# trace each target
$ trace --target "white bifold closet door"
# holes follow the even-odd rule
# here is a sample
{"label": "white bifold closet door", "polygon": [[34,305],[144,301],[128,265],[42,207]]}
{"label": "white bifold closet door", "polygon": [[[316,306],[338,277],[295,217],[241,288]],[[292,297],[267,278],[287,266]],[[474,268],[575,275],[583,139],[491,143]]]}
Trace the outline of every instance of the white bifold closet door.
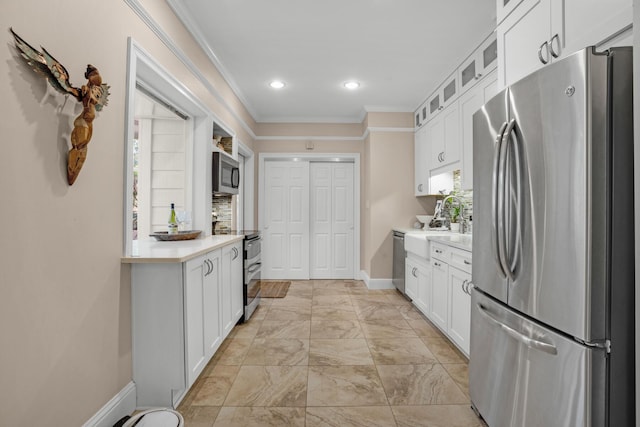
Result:
{"label": "white bifold closet door", "polygon": [[309,161],[267,161],[265,165],[265,186],[263,244],[261,253],[262,259],[262,268],[261,275],[263,279],[299,279],[303,280],[309,278]]}
{"label": "white bifold closet door", "polygon": [[353,279],[354,273],[354,163],[311,163],[310,170],[310,279]]}

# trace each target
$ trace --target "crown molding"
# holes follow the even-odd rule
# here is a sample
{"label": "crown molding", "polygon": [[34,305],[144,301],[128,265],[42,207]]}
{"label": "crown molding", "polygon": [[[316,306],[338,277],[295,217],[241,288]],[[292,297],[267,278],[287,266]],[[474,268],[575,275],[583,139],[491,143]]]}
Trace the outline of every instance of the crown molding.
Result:
{"label": "crown molding", "polygon": [[[127,5],[135,12],[148,27],[163,43],[187,68],[221,104],[238,122],[241,126],[252,138],[256,138],[256,134],[251,128],[230,105],[217,88],[213,85],[188,56],[151,16],[138,0],[124,0]],[[246,109],[246,104],[241,100]],[[172,1],[168,1],[171,7]]]}
{"label": "crown molding", "polygon": [[[368,127],[361,136],[313,136],[309,135],[291,136],[258,136],[254,131],[225,99],[220,92],[207,78],[170,36],[137,0],[123,0],[147,26],[162,42],[187,68],[236,120],[245,131],[256,141],[283,140],[326,140],[359,141],[363,140],[372,132],[414,132],[414,128]],[[181,21],[221,74],[252,117],[257,122],[255,114],[249,109],[248,104],[237,87],[211,49],[205,42],[199,31],[192,31],[196,26],[190,25],[190,19],[186,18],[188,14],[173,0],[166,0],[170,7]],[[269,118],[258,121],[260,123],[318,123],[341,124],[362,124],[368,112],[409,112],[393,107],[376,107],[370,106],[363,109],[358,117],[347,118],[343,117],[283,118]]]}

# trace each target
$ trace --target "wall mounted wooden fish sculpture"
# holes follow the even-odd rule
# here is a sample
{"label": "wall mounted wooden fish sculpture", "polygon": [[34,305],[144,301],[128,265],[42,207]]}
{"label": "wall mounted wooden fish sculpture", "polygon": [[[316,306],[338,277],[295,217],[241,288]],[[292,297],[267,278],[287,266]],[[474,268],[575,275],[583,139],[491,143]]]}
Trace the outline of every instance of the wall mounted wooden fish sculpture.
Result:
{"label": "wall mounted wooden fish sculpture", "polygon": [[103,83],[98,69],[89,63],[84,75],[88,82],[79,88],[72,86],[69,80],[69,75],[65,67],[43,48],[41,52],[35,49],[27,43],[10,28],[11,33],[15,39],[15,45],[19,53],[33,70],[46,78],[50,85],[60,93],[73,96],[78,102],[82,103],[83,111],[74,119],[74,126],[71,136],[71,148],[68,153],[67,160],[67,176],[69,185],[73,185],[86,159],[87,153],[87,146],[92,137],[93,123],[97,112],[107,105],[109,93],[109,86]]}

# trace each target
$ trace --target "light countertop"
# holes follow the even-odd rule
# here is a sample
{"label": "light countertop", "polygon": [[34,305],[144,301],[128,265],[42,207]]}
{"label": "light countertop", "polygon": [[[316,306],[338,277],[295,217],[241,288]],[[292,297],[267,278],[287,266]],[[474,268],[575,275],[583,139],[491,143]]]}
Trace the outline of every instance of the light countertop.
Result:
{"label": "light countertop", "polygon": [[470,234],[450,233],[446,234],[448,235],[430,235],[427,237],[430,241],[441,243],[464,250],[468,251],[472,251],[472,237]]}
{"label": "light countertop", "polygon": [[131,256],[125,256],[121,258],[121,262],[130,264],[143,263],[171,263],[175,262],[179,263],[187,261],[198,256],[227,245],[244,239],[244,235],[213,235],[192,240],[176,241],[156,241],[152,240],[134,241],[133,243]]}
{"label": "light countertop", "polygon": [[464,234],[448,231],[439,231],[419,229],[404,227],[393,227],[392,231],[395,231],[420,235],[425,235],[428,240],[445,244],[465,250],[472,251],[472,234]]}

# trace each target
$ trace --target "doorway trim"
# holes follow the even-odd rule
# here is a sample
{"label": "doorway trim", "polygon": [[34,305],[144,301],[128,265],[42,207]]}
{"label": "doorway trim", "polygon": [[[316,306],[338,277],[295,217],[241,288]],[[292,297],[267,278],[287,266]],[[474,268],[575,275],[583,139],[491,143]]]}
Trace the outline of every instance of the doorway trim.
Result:
{"label": "doorway trim", "polygon": [[255,183],[255,156],[253,151],[248,146],[238,139],[236,139],[237,143],[238,154],[244,156],[244,177],[245,177],[243,185],[243,222],[245,230],[253,230],[255,221],[254,217]]}
{"label": "doorway trim", "polygon": [[360,280],[360,248],[361,242],[360,238],[361,216],[360,210],[361,200],[361,195],[360,186],[361,182],[360,169],[360,153],[259,153],[258,186],[258,230],[264,230],[265,172],[265,162],[272,161],[289,161],[293,162],[298,161],[321,162],[348,162],[354,164],[354,204],[353,208],[354,216],[354,263],[353,280]]}
{"label": "doorway trim", "polygon": [[191,173],[192,184],[191,206],[194,229],[203,229],[208,220],[205,215],[206,201],[210,204],[210,197],[212,186],[210,180],[195,179],[195,177],[210,176],[212,167],[210,159],[211,146],[208,142],[212,133],[213,122],[217,117],[183,84],[174,77],[146,51],[129,36],[128,47],[125,102],[124,187],[123,228],[123,251],[125,256],[132,256],[132,234],[133,177],[131,172],[133,168],[132,144],[134,133],[134,102],[136,85],[140,84],[160,99],[178,108],[192,119],[192,126],[187,132],[192,146],[193,166]]}

